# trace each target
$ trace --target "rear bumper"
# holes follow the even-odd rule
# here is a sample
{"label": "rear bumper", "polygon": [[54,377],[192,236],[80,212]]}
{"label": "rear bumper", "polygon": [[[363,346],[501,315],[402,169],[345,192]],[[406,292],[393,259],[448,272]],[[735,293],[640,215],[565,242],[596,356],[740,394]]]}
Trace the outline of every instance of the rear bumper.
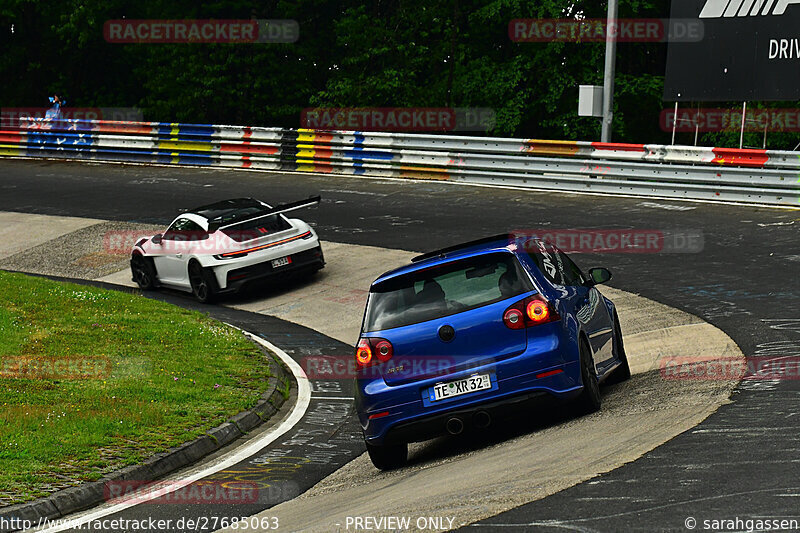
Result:
{"label": "rear bumper", "polygon": [[290,254],[291,263],[274,269],[271,259],[258,263],[236,269],[229,270],[225,273],[226,277],[226,287],[219,292],[221,293],[237,292],[246,284],[257,281],[264,281],[274,278],[282,277],[303,272],[308,272],[321,269],[325,266],[324,255],[320,245],[316,247]]}
{"label": "rear bumper", "polygon": [[[356,407],[365,438],[370,443],[380,445],[387,443],[423,441],[444,433],[446,421],[457,413],[463,416],[465,425],[476,411],[503,409],[508,405],[518,406],[520,402],[546,397],[564,402],[578,395],[582,389],[578,354],[568,349],[561,349],[562,343],[555,341],[545,350],[530,349],[518,356],[446,376],[393,386],[386,385],[382,379],[356,379]],[[429,389],[436,383],[446,382],[486,372],[491,375],[493,385],[491,389],[436,402],[430,400]]]}
{"label": "rear bumper", "polygon": [[[456,418],[462,421],[465,428],[481,426],[475,419],[477,413],[486,412],[494,420],[525,410],[531,410],[545,403],[545,401],[552,398],[546,391],[535,391],[516,395],[503,399],[482,403],[465,408],[452,410],[393,425],[386,431],[381,443],[385,444],[419,442],[438,437],[447,433],[446,425],[449,420]],[[376,438],[367,438],[372,443],[378,443]]]}

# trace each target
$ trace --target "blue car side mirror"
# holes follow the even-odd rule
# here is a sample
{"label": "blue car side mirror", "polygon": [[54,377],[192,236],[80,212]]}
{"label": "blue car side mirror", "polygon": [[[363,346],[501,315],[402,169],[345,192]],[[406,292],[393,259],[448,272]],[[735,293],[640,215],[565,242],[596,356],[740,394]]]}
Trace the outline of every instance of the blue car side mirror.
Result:
{"label": "blue car side mirror", "polygon": [[601,267],[594,267],[596,268],[591,268],[588,272],[590,279],[592,285],[596,285],[605,283],[612,278],[612,273],[607,268]]}

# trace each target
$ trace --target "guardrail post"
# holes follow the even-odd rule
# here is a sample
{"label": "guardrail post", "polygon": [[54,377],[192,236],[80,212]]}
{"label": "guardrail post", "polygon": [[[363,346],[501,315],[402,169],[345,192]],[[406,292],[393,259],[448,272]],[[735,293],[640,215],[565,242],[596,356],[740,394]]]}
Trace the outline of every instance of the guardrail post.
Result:
{"label": "guardrail post", "polygon": [[[611,130],[613,118],[613,102],[616,50],[616,41],[619,30],[617,18],[617,0],[608,0],[608,5],[606,29],[606,42],[603,99],[603,119],[601,133],[601,142],[611,142]],[[612,23],[614,26],[613,37],[612,34]]]}

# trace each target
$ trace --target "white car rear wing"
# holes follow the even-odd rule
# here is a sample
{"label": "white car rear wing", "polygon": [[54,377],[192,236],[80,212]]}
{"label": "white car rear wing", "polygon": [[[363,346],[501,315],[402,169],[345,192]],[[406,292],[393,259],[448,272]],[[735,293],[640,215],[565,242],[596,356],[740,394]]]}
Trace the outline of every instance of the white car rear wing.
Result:
{"label": "white car rear wing", "polygon": [[317,195],[304,200],[301,200],[280,205],[273,207],[267,211],[257,216],[243,220],[217,228],[219,230],[229,229],[251,221],[285,213],[319,204],[321,201],[321,196]]}

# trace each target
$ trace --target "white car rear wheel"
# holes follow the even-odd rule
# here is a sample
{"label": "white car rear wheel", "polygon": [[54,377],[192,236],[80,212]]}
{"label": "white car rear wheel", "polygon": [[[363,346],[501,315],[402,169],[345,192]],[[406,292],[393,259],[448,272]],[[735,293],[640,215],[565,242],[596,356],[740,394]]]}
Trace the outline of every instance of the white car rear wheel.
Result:
{"label": "white car rear wheel", "polygon": [[210,303],[215,299],[217,292],[217,284],[212,273],[205,269],[197,262],[192,262],[189,266],[189,278],[192,291],[196,299],[202,303]]}

